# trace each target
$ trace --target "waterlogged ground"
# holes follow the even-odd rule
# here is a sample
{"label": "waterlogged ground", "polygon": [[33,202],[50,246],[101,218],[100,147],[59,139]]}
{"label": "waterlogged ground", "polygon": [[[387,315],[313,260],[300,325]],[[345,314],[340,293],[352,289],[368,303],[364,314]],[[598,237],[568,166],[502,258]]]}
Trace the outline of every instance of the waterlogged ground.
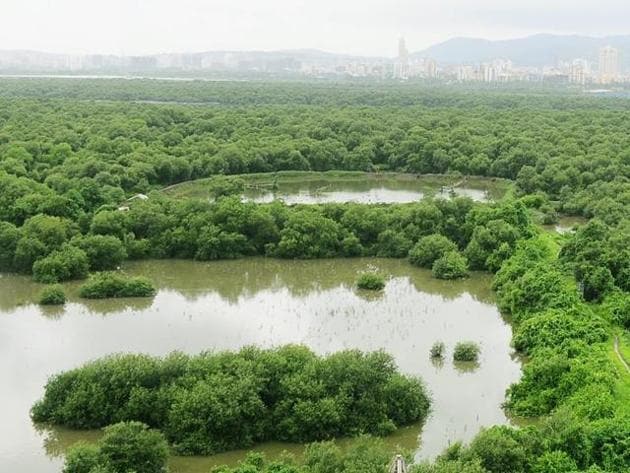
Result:
{"label": "waterlogged ground", "polygon": [[[456,439],[468,440],[483,426],[509,422],[501,408],[506,388],[520,377],[520,364],[510,349],[511,329],[494,307],[489,275],[477,274],[469,280],[452,282],[435,281],[428,271],[413,268],[404,261],[376,259],[289,261],[259,258],[223,262],[155,261],[127,264],[126,272],[150,276],[160,288],[154,299],[130,300],[82,301],[76,298],[77,285],[66,286],[72,301],[62,309],[44,309],[32,304],[42,287],[21,276],[0,275],[0,394],[0,472],[60,472],[65,449],[76,440],[94,440],[99,432],[78,432],[34,426],[29,419],[29,407],[42,395],[47,376],[114,352],[142,352],[161,356],[175,349],[194,354],[203,350],[237,349],[248,344],[269,347],[290,343],[306,344],[321,355],[350,347],[368,351],[382,349],[392,354],[403,372],[423,377],[433,397],[433,412],[425,424],[402,429],[387,442],[416,450],[418,457],[432,457]],[[207,473],[212,465],[237,462],[245,452],[231,452],[211,458],[171,458],[172,470],[179,473]],[[454,365],[450,358],[454,344],[462,339],[480,342],[482,351],[479,365]],[[360,292],[353,287],[358,273],[369,268],[376,268],[389,277],[385,290],[379,294]],[[431,362],[427,353],[436,340],[445,341],[449,353],[443,365]],[[285,449],[299,454],[303,446],[272,443],[257,447],[273,456]]]}
{"label": "waterlogged ground", "polygon": [[[476,178],[463,179],[450,176],[423,176],[389,173],[382,174],[364,173],[305,173],[279,173],[276,178],[269,174],[241,176],[246,184],[243,200],[261,203],[267,203],[277,200],[283,200],[286,204],[355,203],[371,204],[382,203],[405,203],[416,202],[427,197],[450,198],[454,196],[466,196],[476,201],[483,202],[500,199],[509,187],[508,181]],[[210,180],[204,179],[174,186],[167,190],[169,194],[180,197],[212,198]]]}

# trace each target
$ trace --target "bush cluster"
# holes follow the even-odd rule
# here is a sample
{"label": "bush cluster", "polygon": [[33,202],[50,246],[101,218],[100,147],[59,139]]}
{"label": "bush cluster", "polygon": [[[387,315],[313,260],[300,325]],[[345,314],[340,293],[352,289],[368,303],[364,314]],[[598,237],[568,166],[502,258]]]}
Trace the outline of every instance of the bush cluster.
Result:
{"label": "bush cluster", "polygon": [[442,342],[435,342],[432,346],[430,352],[431,359],[432,358],[443,358],[446,350],[446,345]]}
{"label": "bush cluster", "polygon": [[382,290],[385,286],[385,278],[381,275],[377,273],[373,272],[365,272],[358,277],[357,284],[357,288],[362,289],[375,291]]}
{"label": "bush cluster", "polygon": [[216,468],[212,473],[381,473],[386,471],[392,459],[394,452],[387,449],[381,440],[365,436],[361,436],[349,446],[341,446],[331,441],[320,442],[307,445],[305,449],[302,461],[298,462],[294,457],[285,455],[280,459],[273,461],[266,460],[265,454],[250,452],[238,466],[234,467],[225,466]]}
{"label": "bush cluster", "polygon": [[433,263],[432,270],[433,275],[438,279],[444,279],[448,280],[464,278],[468,275],[468,264],[466,258],[456,251],[450,251],[438,259]]}
{"label": "bush cluster", "polygon": [[83,298],[92,299],[115,298],[144,297],[150,297],[156,294],[156,290],[151,281],[144,277],[129,277],[118,273],[110,272],[103,272],[91,276],[89,280],[81,286],[79,294]]}
{"label": "bush cluster", "polygon": [[62,287],[59,285],[52,285],[43,289],[40,295],[39,302],[42,305],[62,305],[66,303],[66,297]]}
{"label": "bush cluster", "polygon": [[254,443],[269,440],[303,442],[364,433],[383,434],[425,418],[429,408],[429,398],[421,381],[401,375],[396,370],[391,356],[381,352],[366,354],[356,351],[341,352],[322,358],[301,346],[289,346],[274,350],[248,348],[236,353],[205,353],[192,357],[177,353],[161,359],[138,355],[124,355],[108,357],[55,376],[47,383],[44,398],[33,406],[33,420],[76,428],[97,428],[121,421],[138,421],[162,430],[177,452],[184,454],[211,454],[226,450],[250,446]]}
{"label": "bush cluster", "polygon": [[167,442],[161,433],[149,429],[146,425],[139,422],[122,422],[104,428],[104,434],[95,445],[80,443],[72,447],[66,456],[63,473],[112,473],[123,472],[146,473],[166,473],[169,451]]}
{"label": "bush cluster", "polygon": [[468,362],[472,362],[477,361],[480,353],[480,348],[478,344],[470,341],[464,342],[458,342],[455,346],[453,356],[454,361]]}

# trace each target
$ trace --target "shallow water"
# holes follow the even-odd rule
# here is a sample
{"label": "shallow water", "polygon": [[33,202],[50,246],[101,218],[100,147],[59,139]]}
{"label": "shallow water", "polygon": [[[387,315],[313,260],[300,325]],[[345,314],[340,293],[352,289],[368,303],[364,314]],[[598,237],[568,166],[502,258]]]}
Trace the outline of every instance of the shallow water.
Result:
{"label": "shallow water", "polygon": [[268,189],[248,189],[244,194],[244,200],[260,203],[267,203],[276,200],[281,200],[288,204],[353,203],[373,204],[380,203],[406,203],[415,202],[427,197],[451,198],[453,196],[464,196],[480,202],[486,202],[494,198],[493,193],[482,186],[476,187],[457,187],[443,186],[436,183],[430,183],[425,180],[402,179],[390,179],[338,180],[315,180],[303,182],[291,182],[281,183],[276,190],[272,191]]}
{"label": "shallow water", "polygon": [[[0,471],[23,472],[60,472],[64,450],[79,439],[94,440],[98,432],[80,432],[32,426],[28,413],[30,407],[43,393],[43,386],[50,375],[113,352],[142,352],[161,356],[175,349],[194,354],[203,350],[237,349],[248,344],[269,347],[290,343],[303,343],[322,355],[349,347],[368,351],[382,349],[392,354],[403,373],[422,376],[433,396],[432,414],[425,424],[402,429],[386,441],[417,450],[417,457],[432,457],[456,439],[468,440],[483,426],[509,422],[501,408],[506,388],[520,377],[520,363],[510,348],[511,328],[494,306],[489,275],[477,274],[465,281],[446,282],[433,279],[428,271],[411,267],[406,261],[378,259],[291,261],[258,258],[204,263],[185,261],[151,261],[126,264],[127,273],[149,275],[160,289],[154,299],[83,301],[76,298],[77,284],[67,285],[70,302],[62,309],[44,309],[32,304],[42,287],[21,276],[0,275],[0,375],[2,379],[0,413]],[[184,473],[206,473],[213,464],[233,464],[244,457],[244,452],[229,452],[210,458],[171,458],[172,471]],[[482,349],[479,365],[454,365],[450,358],[454,344],[462,339],[480,342]],[[389,277],[385,290],[376,294],[359,291],[353,287],[358,273],[372,267]],[[442,366],[432,363],[428,355],[431,345],[438,340],[446,342],[448,353]],[[257,447],[272,456],[284,449],[300,454],[303,446],[272,443]]]}

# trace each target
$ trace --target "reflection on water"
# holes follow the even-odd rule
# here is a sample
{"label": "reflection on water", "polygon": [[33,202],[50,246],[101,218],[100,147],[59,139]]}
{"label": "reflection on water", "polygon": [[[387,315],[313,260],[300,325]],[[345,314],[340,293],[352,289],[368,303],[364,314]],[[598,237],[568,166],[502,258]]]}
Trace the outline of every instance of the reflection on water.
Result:
{"label": "reflection on water", "polygon": [[[94,440],[99,433],[33,427],[28,415],[31,404],[42,395],[47,376],[114,352],[140,352],[162,355],[178,349],[192,354],[207,349],[237,349],[248,344],[268,347],[301,342],[321,354],[351,347],[367,351],[383,349],[392,354],[402,372],[423,377],[434,399],[431,416],[424,425],[402,429],[387,442],[418,450],[418,456],[432,457],[453,441],[470,439],[481,426],[508,422],[500,407],[506,388],[520,376],[520,364],[510,349],[511,329],[494,307],[489,275],[476,274],[468,280],[447,282],[431,278],[430,272],[412,267],[404,261],[377,259],[294,261],[258,258],[204,263],[168,260],[130,263],[124,268],[128,273],[148,275],[160,289],[153,299],[86,301],[77,298],[78,283],[66,285],[69,302],[63,309],[44,309],[32,304],[42,287],[21,276],[0,276],[0,372],[3,382],[0,410],[0,471],[59,472],[65,448],[79,439]],[[184,473],[208,472],[212,465],[237,462],[245,452],[230,452],[210,458],[171,458],[173,471]],[[367,296],[353,286],[358,274],[372,266],[387,277],[387,286],[378,297]],[[473,340],[483,348],[478,365],[454,365],[451,351],[460,340]],[[273,443],[256,447],[272,456],[285,449],[299,455],[302,446]],[[429,358],[430,347],[439,339],[445,343],[447,352],[442,365]]]}
{"label": "reflection on water", "polygon": [[588,219],[581,217],[565,216],[561,216],[556,224],[547,225],[543,225],[543,227],[550,231],[555,231],[556,233],[563,234],[573,233],[578,227],[587,223]]}
{"label": "reflection on water", "polygon": [[[285,453],[289,453],[299,460],[304,452],[304,445],[278,442],[266,442],[250,449],[233,451],[221,453],[212,457],[190,456],[185,457],[179,456],[172,456],[169,460],[169,472],[174,473],[209,473],[213,466],[224,465],[234,466],[244,459],[247,453],[253,451],[263,453],[269,458],[276,458]],[[46,454],[51,458],[63,460],[63,456],[67,449],[81,441],[94,442],[102,435],[100,431],[76,431],[60,428],[53,428],[47,427],[36,427],[44,439],[43,443]],[[384,440],[386,445],[392,450],[401,451],[412,451],[416,449],[419,441],[418,437],[421,427],[420,423],[399,429]],[[351,445],[353,439],[341,439],[336,442],[342,449]]]}
{"label": "reflection on water", "polygon": [[273,190],[262,188],[249,188],[244,194],[244,200],[260,203],[267,203],[278,199],[290,204],[345,203],[349,202],[366,204],[385,203],[408,203],[418,201],[428,196],[443,198],[450,198],[454,196],[465,196],[477,201],[483,202],[501,197],[501,193],[484,185],[478,187],[450,186],[446,182],[442,184],[423,180],[383,178],[379,179],[371,179],[361,180],[313,180],[302,182],[286,182],[279,184],[277,189]]}
{"label": "reflection on water", "polygon": [[574,231],[578,227],[587,223],[588,219],[581,217],[565,217],[560,217],[555,227],[555,231],[562,234],[566,233],[570,233]]}

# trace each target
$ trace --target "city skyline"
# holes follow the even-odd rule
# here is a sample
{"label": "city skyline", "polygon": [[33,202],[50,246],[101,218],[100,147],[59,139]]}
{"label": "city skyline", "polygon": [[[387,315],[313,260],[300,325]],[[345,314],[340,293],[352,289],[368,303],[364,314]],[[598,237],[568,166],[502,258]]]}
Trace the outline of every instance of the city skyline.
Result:
{"label": "city skyline", "polygon": [[287,73],[308,76],[341,76],[387,78],[403,81],[415,78],[434,80],[466,82],[514,82],[519,81],[564,83],[585,86],[589,84],[613,85],[630,82],[630,75],[625,75],[620,66],[621,50],[608,45],[599,48],[597,60],[590,61],[584,57],[573,57],[540,67],[517,65],[508,57],[495,56],[492,60],[452,64],[441,63],[431,56],[410,55],[405,39],[402,35],[398,40],[398,55],[394,58],[374,58],[319,54],[315,52],[298,52],[253,53],[209,52],[183,55],[173,54],[127,57],[94,55],[80,56],[48,55],[17,52],[0,52],[0,71],[13,70],[49,70],[74,72],[81,71],[112,71],[129,72],[166,70],[253,73]]}

